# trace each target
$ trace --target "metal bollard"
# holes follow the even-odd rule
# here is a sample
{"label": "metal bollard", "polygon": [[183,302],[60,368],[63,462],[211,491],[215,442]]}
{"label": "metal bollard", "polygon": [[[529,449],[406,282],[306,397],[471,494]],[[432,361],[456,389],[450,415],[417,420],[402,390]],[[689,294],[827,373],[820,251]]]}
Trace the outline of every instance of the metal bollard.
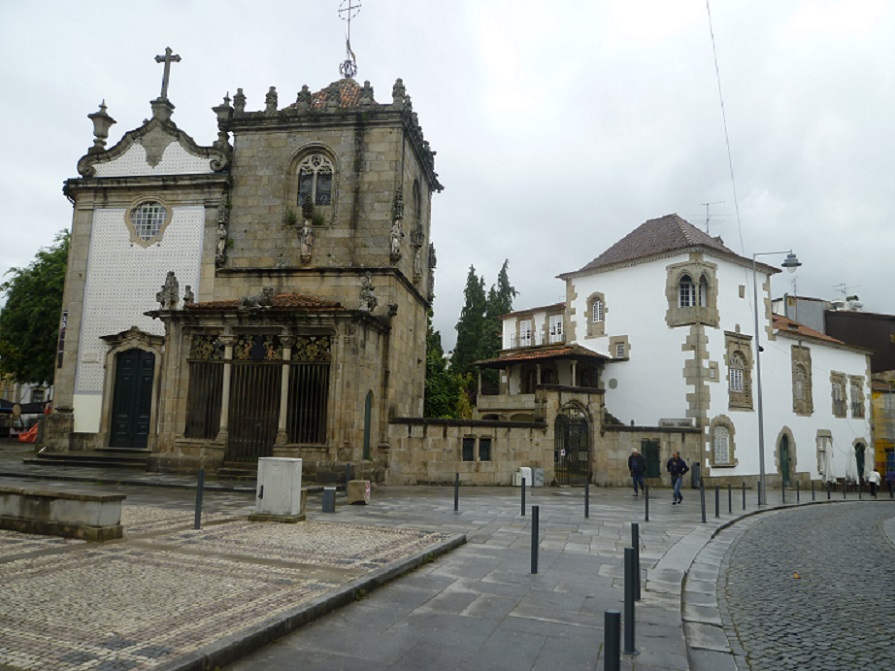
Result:
{"label": "metal bollard", "polygon": [[584,511],[584,515],[585,519],[589,519],[589,477],[585,484],[585,490]]}
{"label": "metal bollard", "polygon": [[847,490],[848,486],[847,482],[843,482],[842,493],[843,491],[843,500],[847,499]]}
{"label": "metal bollard", "polygon": [[205,473],[204,469],[200,469],[198,473],[198,479],[196,495],[195,508],[194,529],[201,529],[201,516],[202,510]]}
{"label": "metal bollard", "polygon": [[827,499],[830,500],[831,498],[831,485],[830,481],[827,481]]}
{"label": "metal bollard", "polygon": [[781,481],[781,483],[782,503],[785,504],[786,502],[786,488],[785,483]]}
{"label": "metal bollard", "polygon": [[797,479],[796,484],[796,503],[799,504],[800,502],[800,483]]}
{"label": "metal bollard", "polygon": [[744,481],[742,483],[742,509],[745,510],[746,508],[746,485]]}
{"label": "metal bollard", "polygon": [[717,519],[720,515],[719,488],[716,484],[715,489],[715,516]]}
{"label": "metal bollard", "polygon": [[639,552],[640,543],[639,538],[639,523],[633,522],[631,526],[632,536],[632,546],[634,550],[635,573],[634,574],[634,595],[635,601],[641,601],[641,578]]}
{"label": "metal bollard", "polygon": [[454,492],[454,511],[457,512],[459,508],[459,473],[455,473]]}
{"label": "metal bollard", "polygon": [[[760,480],[757,484],[757,505],[760,507],[762,504],[762,488]],[[766,503],[766,498],[765,501]]]}
{"label": "metal bollard", "polygon": [[647,485],[644,489],[645,501],[645,521],[648,522],[649,520],[649,489]]}
{"label": "metal bollard", "polygon": [[704,483],[702,479],[700,479],[700,490],[701,512],[701,522],[706,523],[705,493],[704,487]]}
{"label": "metal bollard", "polygon": [[728,513],[732,515],[732,487],[730,483],[728,483]]}
{"label": "metal bollard", "polygon": [[620,671],[621,613],[616,610],[606,610],[604,614],[604,671]]}
{"label": "metal bollard", "polygon": [[535,505],[532,508],[532,526],[531,549],[531,574],[538,574],[538,549],[539,527],[539,506]]}
{"label": "metal bollard", "polygon": [[322,513],[335,513],[336,486],[325,486],[323,490]]}
{"label": "metal bollard", "polygon": [[859,496],[859,500],[863,499],[862,498],[862,488],[860,483],[859,482],[856,486]]}
{"label": "metal bollard", "polygon": [[345,480],[345,490],[347,496],[349,482],[351,481],[352,477],[352,467],[350,463],[346,463]]}
{"label": "metal bollard", "polygon": [[811,500],[814,501],[816,500],[815,493],[815,483],[812,479],[811,484]]}
{"label": "metal bollard", "polygon": [[634,573],[635,568],[634,559],[634,548],[624,548],[624,555],[624,647],[624,654],[635,655],[639,654],[635,647]]}
{"label": "metal bollard", "polygon": [[526,486],[526,478],[523,477],[521,480],[521,515],[525,516],[526,512],[525,511]]}

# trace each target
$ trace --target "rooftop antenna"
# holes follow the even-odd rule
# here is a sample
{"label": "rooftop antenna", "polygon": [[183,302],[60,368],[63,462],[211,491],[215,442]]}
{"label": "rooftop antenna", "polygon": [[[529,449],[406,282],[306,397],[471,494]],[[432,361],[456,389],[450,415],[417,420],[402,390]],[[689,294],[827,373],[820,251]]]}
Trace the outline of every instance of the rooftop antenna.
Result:
{"label": "rooftop antenna", "polygon": [[346,60],[340,64],[339,70],[343,77],[347,79],[353,78],[357,72],[356,58],[350,44],[350,32],[351,20],[360,12],[361,4],[356,0],[342,0],[340,7],[338,11],[340,18],[347,22],[346,41]]}
{"label": "rooftop antenna", "polygon": [[710,216],[709,209],[710,205],[715,204],[722,204],[726,201],[712,201],[714,202],[701,203],[701,205],[704,205],[706,209],[705,232],[709,235],[709,228]]}

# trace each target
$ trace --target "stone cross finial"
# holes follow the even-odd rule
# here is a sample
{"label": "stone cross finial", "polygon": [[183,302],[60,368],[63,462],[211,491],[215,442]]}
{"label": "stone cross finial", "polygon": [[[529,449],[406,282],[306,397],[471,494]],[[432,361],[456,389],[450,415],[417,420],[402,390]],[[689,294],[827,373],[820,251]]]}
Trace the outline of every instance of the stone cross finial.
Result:
{"label": "stone cross finial", "polygon": [[160,98],[167,99],[167,92],[170,75],[170,64],[173,62],[180,62],[181,58],[180,55],[172,54],[172,50],[170,47],[166,47],[164,56],[160,55],[155,56],[155,61],[158,63],[165,63]]}

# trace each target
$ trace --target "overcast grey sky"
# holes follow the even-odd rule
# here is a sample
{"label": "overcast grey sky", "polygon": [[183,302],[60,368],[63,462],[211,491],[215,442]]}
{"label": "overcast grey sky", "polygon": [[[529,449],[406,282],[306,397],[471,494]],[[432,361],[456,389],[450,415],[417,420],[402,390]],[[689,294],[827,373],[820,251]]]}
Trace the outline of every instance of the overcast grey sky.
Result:
{"label": "overcast grey sky", "polygon": [[[882,0],[810,1],[712,1],[711,10],[739,204],[739,227],[726,146],[705,0],[515,0],[363,0],[351,29],[359,81],[370,80],[378,102],[389,102],[393,80],[402,76],[428,140],[437,152],[436,167],[446,191],[433,197],[432,235],[437,249],[436,326],[451,347],[470,263],[492,284],[504,259],[509,259],[517,309],[563,301],[565,288],[555,275],[581,267],[647,219],[674,212],[703,228],[710,202],[710,232],[742,255],[793,248],[804,265],[795,275],[777,275],[772,293],[793,292],[823,299],[858,293],[867,311],[895,313],[892,261],[895,244],[895,3]],[[159,94],[162,68],[153,58],[170,45],[184,60],[173,65],[169,93],[177,125],[205,146],[217,137],[213,106],[242,86],[251,110],[262,109],[268,86],[277,86],[281,106],[290,103],[304,83],[316,91],[339,78],[338,65],[345,57],[345,23],[338,18],[339,0],[172,0],[155,2],[0,0],[0,204],[0,272],[25,264],[71,222],[71,208],[60,189],[92,142],[92,123],[86,118],[104,99],[117,123],[110,132],[109,147],[150,115],[149,101]],[[779,266],[783,256],[761,258]]]}

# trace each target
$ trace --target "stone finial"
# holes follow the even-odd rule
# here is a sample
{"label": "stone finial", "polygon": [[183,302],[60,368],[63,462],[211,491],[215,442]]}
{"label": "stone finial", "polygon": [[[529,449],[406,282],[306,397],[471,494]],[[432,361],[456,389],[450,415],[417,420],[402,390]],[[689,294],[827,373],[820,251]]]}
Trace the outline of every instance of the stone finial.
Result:
{"label": "stone finial", "polygon": [[368,270],[362,278],[361,286],[359,310],[363,312],[372,312],[378,304],[378,299],[374,294],[374,287],[373,287],[371,274]]}
{"label": "stone finial", "polygon": [[227,150],[230,148],[229,141],[229,129],[232,119],[234,110],[230,105],[230,98],[228,92],[224,98],[222,104],[211,109],[217,115],[218,129],[218,139],[212,144],[217,148],[221,150]]}
{"label": "stone finial", "polygon": [[324,108],[327,110],[332,111],[340,109],[341,105],[341,88],[339,82],[334,82],[328,86]]}
{"label": "stone finial", "polygon": [[234,111],[236,115],[241,115],[245,113],[246,97],[244,93],[242,88],[238,88],[233,100],[234,102]]}
{"label": "stone finial", "polygon": [[118,123],[105,111],[107,110],[104,99],[99,107],[99,111],[88,115],[88,118],[94,123],[94,135],[95,137],[93,146],[87,151],[90,153],[96,153],[104,151],[109,132],[111,125]]}
{"label": "stone finial", "polygon": [[174,271],[168,271],[165,282],[162,286],[160,291],[156,295],[156,300],[160,303],[161,309],[175,310],[179,299],[179,284],[176,278]]}
{"label": "stone finial", "polygon": [[406,91],[402,78],[397,78],[393,87],[392,93],[393,103],[396,106],[403,106],[405,101]]}
{"label": "stone finial", "polygon": [[276,113],[278,105],[278,95],[274,86],[271,86],[266,96],[265,100],[266,106],[264,114],[271,115]]}
{"label": "stone finial", "polygon": [[298,92],[296,100],[296,106],[299,111],[305,111],[310,109],[312,101],[312,95],[308,86],[307,85],[303,85],[301,90]]}
{"label": "stone finial", "polygon": [[368,80],[365,81],[360,93],[359,100],[359,106],[367,106],[375,104],[375,101],[373,92],[373,88]]}
{"label": "stone finial", "polygon": [[428,255],[428,268],[435,268],[437,265],[437,261],[435,248],[434,243],[430,242],[429,246]]}
{"label": "stone finial", "polygon": [[184,308],[192,305],[195,301],[195,297],[194,293],[191,288],[191,285],[186,285],[184,294],[183,299],[183,304]]}

